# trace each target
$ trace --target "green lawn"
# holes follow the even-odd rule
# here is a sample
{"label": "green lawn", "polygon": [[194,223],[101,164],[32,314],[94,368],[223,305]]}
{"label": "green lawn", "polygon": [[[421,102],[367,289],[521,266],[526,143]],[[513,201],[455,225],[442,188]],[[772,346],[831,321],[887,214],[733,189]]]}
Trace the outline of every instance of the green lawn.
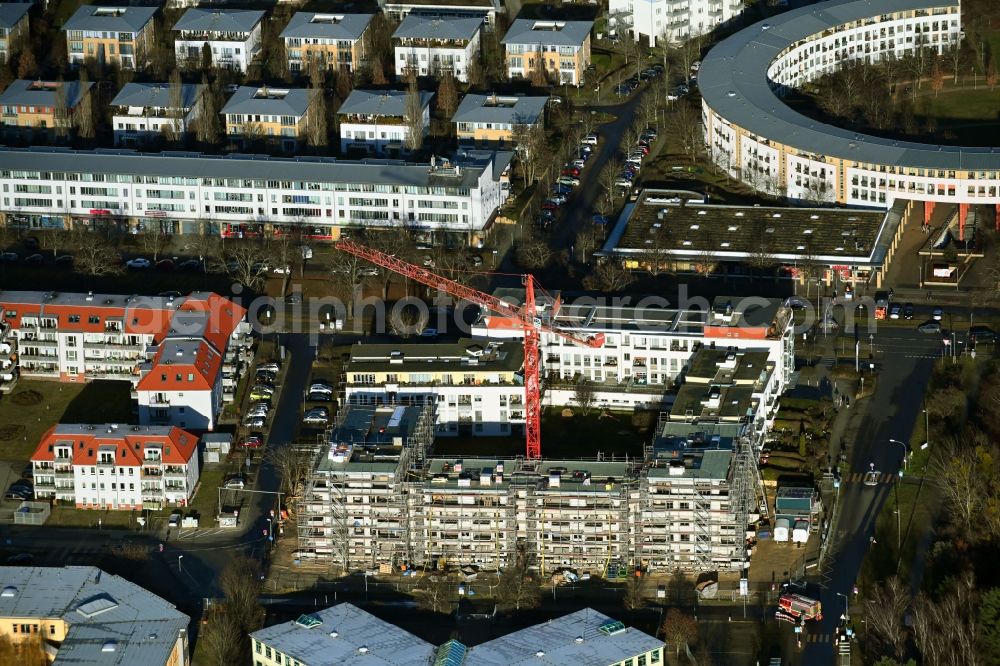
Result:
{"label": "green lawn", "polygon": [[197,492],[184,512],[187,515],[195,513],[199,516],[200,521],[199,528],[214,527],[218,508],[219,493],[218,489],[227,473],[227,466],[224,462],[207,468],[202,468]]}
{"label": "green lawn", "polygon": [[[35,449],[43,433],[56,423],[127,423],[133,421],[133,405],[130,395],[130,384],[126,381],[96,381],[88,383],[69,383],[39,380],[20,380],[11,394],[0,396],[0,459],[20,462],[28,460]],[[35,399],[35,404],[21,404],[27,396]]]}
{"label": "green lawn", "polygon": [[938,95],[929,94],[920,98],[920,103],[923,108],[918,107],[921,114],[927,114],[940,119],[951,119],[967,121],[978,121],[993,122],[997,120],[1000,107],[1000,86],[991,90],[981,86],[977,89],[961,88],[941,91]]}

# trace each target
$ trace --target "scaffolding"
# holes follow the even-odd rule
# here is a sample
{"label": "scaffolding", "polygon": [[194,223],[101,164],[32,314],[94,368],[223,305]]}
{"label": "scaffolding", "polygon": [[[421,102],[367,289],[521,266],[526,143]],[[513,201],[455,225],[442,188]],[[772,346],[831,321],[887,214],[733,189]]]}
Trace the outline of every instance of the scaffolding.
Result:
{"label": "scaffolding", "polygon": [[737,525],[743,531],[738,535],[739,558],[748,566],[748,546],[745,534],[750,522],[750,515],[760,513],[762,507],[765,515],[767,511],[762,481],[758,465],[758,457],[755,452],[753,444],[745,432],[738,440],[738,445],[733,461],[730,485],[731,506]]}

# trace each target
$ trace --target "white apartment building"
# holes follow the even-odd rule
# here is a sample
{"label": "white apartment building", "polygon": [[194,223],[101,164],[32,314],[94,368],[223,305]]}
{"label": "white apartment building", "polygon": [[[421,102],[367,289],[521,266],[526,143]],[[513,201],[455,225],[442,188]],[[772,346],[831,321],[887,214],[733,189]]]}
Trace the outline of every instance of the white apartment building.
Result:
{"label": "white apartment building", "polygon": [[[396,156],[406,151],[411,129],[407,119],[407,91],[389,90],[368,90],[354,89],[338,110],[341,151],[362,151],[379,155]],[[424,138],[430,133],[430,102],[433,96],[433,92],[419,91],[421,114],[421,131]]]}
{"label": "white apartment building", "polygon": [[101,425],[57,424],[45,433],[31,458],[36,498],[47,498],[74,504],[78,508],[124,510],[157,509],[174,506],[186,506],[199,480],[198,440],[196,436],[177,427],[154,427],[111,424]]}
{"label": "white apartment building", "polygon": [[479,56],[481,30],[483,22],[481,18],[431,18],[410,12],[403,20],[393,35],[395,72],[398,77],[405,77],[411,70],[420,76],[438,76],[445,71],[451,71],[457,80],[464,82],[468,81],[468,68],[471,62]]}
{"label": "white apartment building", "polygon": [[200,112],[206,86],[199,84],[181,84],[179,91],[172,91],[169,83],[130,83],[123,87],[111,102],[115,145],[128,146],[142,145],[163,138],[168,134],[175,135],[179,139],[188,133]]}
{"label": "white apartment building", "polygon": [[349,405],[435,405],[437,415],[435,432],[437,436],[502,436],[522,434],[524,421],[523,347],[520,342],[491,342],[483,344],[465,338],[455,343],[413,344],[353,344],[344,372],[345,399]]}
{"label": "white apartment building", "polygon": [[217,9],[205,9],[193,8],[187,10],[172,28],[175,33],[175,52],[177,63],[182,65],[201,67],[204,49],[207,44],[212,56],[212,64],[221,68],[234,70],[245,73],[249,65],[261,50],[261,25],[265,12],[253,10]]}
{"label": "white apartment building", "polygon": [[[679,308],[669,306],[664,299],[650,297],[621,304],[593,297],[583,297],[566,304],[558,293],[551,300],[542,300],[536,305],[543,322],[585,336],[604,334],[605,342],[599,349],[579,346],[556,334],[542,331],[540,343],[544,390],[543,403],[550,405],[574,404],[575,398],[574,383],[583,380],[594,382],[597,405],[622,409],[640,406],[664,406],[667,392],[683,372],[694,352],[702,347],[726,350],[759,350],[767,352],[769,361],[774,364],[778,393],[783,391],[794,369],[794,346],[793,323],[790,309],[779,300],[719,298],[711,304],[704,302],[697,307]],[[523,339],[520,327],[506,318],[486,313],[472,327],[473,337],[489,339]],[[503,289],[494,294],[514,304],[523,301],[523,291]]]}
{"label": "white apartment building", "polygon": [[740,15],[745,7],[743,0],[609,0],[609,28],[622,32],[628,31],[636,41],[644,38],[650,47],[655,47],[660,39],[670,43],[681,42],[704,34]]}
{"label": "white apartment building", "polygon": [[512,78],[530,78],[535,71],[542,71],[550,82],[559,85],[581,85],[584,73],[591,63],[591,33],[594,21],[558,21],[520,18],[514,21],[502,39],[508,75]]}
{"label": "white apartment building", "polygon": [[25,228],[91,226],[110,221],[125,226],[160,224],[167,233],[210,233],[224,236],[259,235],[267,229],[307,224],[312,237],[336,240],[342,228],[410,228],[418,231],[462,234],[472,245],[484,237],[509,192],[506,186],[512,154],[508,152],[465,151],[454,163],[433,158],[430,164],[369,160],[358,162],[328,158],[273,158],[256,155],[209,156],[197,154],[120,152],[0,148],[0,207],[6,224]]}

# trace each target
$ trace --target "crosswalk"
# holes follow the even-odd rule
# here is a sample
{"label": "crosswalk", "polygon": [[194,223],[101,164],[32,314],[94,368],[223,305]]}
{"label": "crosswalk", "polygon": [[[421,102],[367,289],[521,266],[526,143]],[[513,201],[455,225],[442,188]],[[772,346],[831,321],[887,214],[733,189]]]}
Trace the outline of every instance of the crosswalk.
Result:
{"label": "crosswalk", "polygon": [[810,643],[831,643],[833,639],[833,634],[829,633],[808,633],[805,638],[805,642]]}
{"label": "crosswalk", "polygon": [[[843,483],[862,483],[867,472],[851,472],[843,475],[841,481]],[[898,475],[886,472],[877,474],[877,484],[890,484],[897,480],[897,476]]]}

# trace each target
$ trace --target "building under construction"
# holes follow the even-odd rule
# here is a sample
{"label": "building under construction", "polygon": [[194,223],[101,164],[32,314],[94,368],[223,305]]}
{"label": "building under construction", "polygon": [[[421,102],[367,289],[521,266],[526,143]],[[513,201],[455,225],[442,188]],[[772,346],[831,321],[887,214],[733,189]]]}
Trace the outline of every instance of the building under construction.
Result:
{"label": "building under construction", "polygon": [[493,571],[524,551],[543,574],[567,568],[603,575],[636,566],[665,570],[740,570],[746,565],[745,530],[758,506],[755,459],[743,424],[662,421],[656,439],[640,459],[620,461],[580,461],[429,457],[434,421],[433,407],[351,407],[347,410],[318,458],[313,478],[299,509],[299,558],[339,570],[369,570],[380,566],[434,568],[471,565]]}

